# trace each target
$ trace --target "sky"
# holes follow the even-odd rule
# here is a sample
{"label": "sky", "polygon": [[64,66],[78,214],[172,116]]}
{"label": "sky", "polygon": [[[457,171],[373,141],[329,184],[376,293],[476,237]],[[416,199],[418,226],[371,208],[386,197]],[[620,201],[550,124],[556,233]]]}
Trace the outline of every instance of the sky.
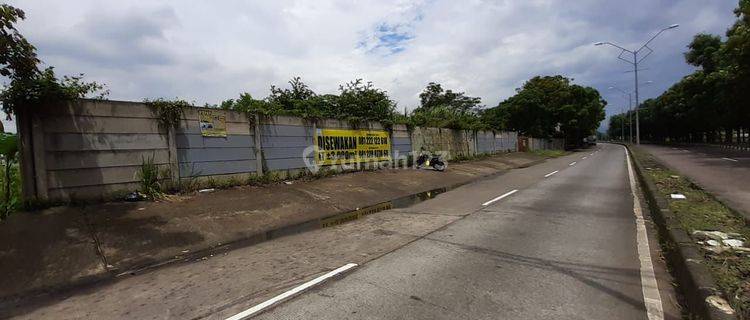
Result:
{"label": "sky", "polygon": [[[730,0],[691,0],[677,1],[641,0],[622,1],[570,0],[457,1],[449,0],[406,1],[396,0],[365,1],[333,0],[297,1],[178,1],[22,0],[9,3],[26,11],[27,19],[17,27],[37,49],[44,66],[54,66],[58,75],[85,74],[85,79],[105,83],[110,91],[109,99],[139,101],[145,98],[182,98],[200,105],[217,103],[246,92],[257,98],[267,97],[271,85],[286,86],[290,78],[298,76],[318,93],[336,93],[340,84],[361,78],[388,92],[402,110],[418,107],[418,95],[429,82],[439,82],[446,88],[480,97],[484,105],[491,107],[510,96],[532,76],[558,74],[573,78],[575,83],[597,88],[608,102],[607,114],[619,113],[622,107],[627,107],[627,98],[609,86],[617,86],[628,92],[634,89],[632,67],[616,58],[620,51],[612,47],[592,45],[599,41],[610,41],[634,50],[663,27],[677,23],[681,27],[664,32],[651,46],[654,51],[641,66],[641,100],[657,96],[672,84],[694,70],[682,59],[686,47],[696,33],[704,32],[722,35],[734,20],[732,11],[738,2]],[[14,131],[16,127],[2,115],[6,130]]]}

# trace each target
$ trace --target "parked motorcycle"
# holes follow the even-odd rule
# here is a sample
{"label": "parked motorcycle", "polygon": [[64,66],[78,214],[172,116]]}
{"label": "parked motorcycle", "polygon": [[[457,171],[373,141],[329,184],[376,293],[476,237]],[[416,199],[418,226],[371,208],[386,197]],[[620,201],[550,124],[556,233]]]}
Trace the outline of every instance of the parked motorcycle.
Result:
{"label": "parked motorcycle", "polygon": [[437,171],[444,171],[446,167],[445,161],[438,155],[433,155],[431,156],[427,154],[423,154],[418,157],[416,161],[416,165],[417,169],[425,167],[431,167]]}

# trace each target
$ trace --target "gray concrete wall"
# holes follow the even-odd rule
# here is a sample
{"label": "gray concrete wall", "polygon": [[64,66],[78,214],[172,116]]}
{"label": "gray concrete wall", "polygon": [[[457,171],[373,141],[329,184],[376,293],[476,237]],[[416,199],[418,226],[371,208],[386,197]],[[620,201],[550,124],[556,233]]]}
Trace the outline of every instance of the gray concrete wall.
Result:
{"label": "gray concrete wall", "polygon": [[412,149],[416,154],[423,151],[432,152],[447,152],[446,156],[448,160],[458,156],[470,156],[476,154],[476,147],[474,135],[472,131],[464,130],[458,130],[443,128],[417,127],[412,131],[411,140]]}
{"label": "gray concrete wall", "polygon": [[392,142],[392,155],[393,159],[405,159],[412,151],[412,145],[410,135],[410,133],[405,125],[394,125],[392,129]]}
{"label": "gray concrete wall", "polygon": [[529,151],[542,150],[564,150],[565,145],[564,143],[564,139],[555,139],[533,138],[529,138]]}
{"label": "gray concrete wall", "polygon": [[160,128],[150,108],[140,103],[84,100],[63,105],[45,107],[35,114],[33,136],[37,191],[42,197],[57,200],[68,200],[78,198],[97,198],[106,193],[136,189],[139,180],[136,173],[144,159],[151,158],[163,169],[168,169],[170,160],[169,147],[167,132]]}
{"label": "gray concrete wall", "polygon": [[227,129],[227,137],[204,137],[201,133],[199,123],[199,108],[193,108],[185,111],[185,116],[176,132],[176,143],[179,166],[179,174],[180,178],[191,177],[203,177],[254,173],[256,169],[254,134],[247,118],[244,114],[237,112],[218,110],[226,115]]}
{"label": "gray concrete wall", "polygon": [[516,132],[496,132],[495,135],[495,144],[496,152],[514,152],[518,151],[518,136]]}
{"label": "gray concrete wall", "polygon": [[[23,136],[29,147],[24,147],[24,190],[33,197],[56,201],[60,200],[110,198],[113,194],[137,191],[139,180],[138,172],[144,160],[151,157],[167,177],[178,179],[235,179],[262,172],[295,173],[306,169],[305,159],[313,163],[314,153],[304,151],[314,144],[315,129],[354,129],[345,121],[326,119],[311,122],[297,117],[279,116],[248,120],[244,113],[221,110],[227,117],[227,137],[203,137],[199,125],[199,108],[187,109],[177,128],[162,128],[152,108],[144,103],[90,100],[80,101],[42,108],[23,119],[30,124],[29,136]],[[450,157],[516,150],[516,133],[478,132],[440,128],[417,128],[410,132],[404,125],[395,125],[390,131],[391,152],[394,160],[404,160],[411,152],[428,151],[448,151]],[[380,123],[362,123],[355,129],[386,130]]]}

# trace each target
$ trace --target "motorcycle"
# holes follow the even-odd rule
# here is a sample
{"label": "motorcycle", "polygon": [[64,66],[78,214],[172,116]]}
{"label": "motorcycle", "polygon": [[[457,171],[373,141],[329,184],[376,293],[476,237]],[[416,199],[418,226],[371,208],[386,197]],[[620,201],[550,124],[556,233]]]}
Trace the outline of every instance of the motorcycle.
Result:
{"label": "motorcycle", "polygon": [[425,167],[431,167],[437,171],[444,171],[446,167],[446,164],[439,155],[433,155],[431,156],[427,154],[422,154],[417,158],[416,163],[416,168],[419,169]]}

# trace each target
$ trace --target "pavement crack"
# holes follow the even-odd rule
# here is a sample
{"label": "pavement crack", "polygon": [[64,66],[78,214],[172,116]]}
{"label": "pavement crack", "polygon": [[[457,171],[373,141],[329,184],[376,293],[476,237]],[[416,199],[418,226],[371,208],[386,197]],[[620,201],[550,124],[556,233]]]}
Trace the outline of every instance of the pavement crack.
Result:
{"label": "pavement crack", "polygon": [[111,269],[106,256],[102,248],[101,243],[97,235],[96,229],[93,223],[89,218],[85,210],[82,210],[82,215],[84,222],[91,237],[94,242],[97,253],[100,259],[103,264],[104,269],[108,271]]}

